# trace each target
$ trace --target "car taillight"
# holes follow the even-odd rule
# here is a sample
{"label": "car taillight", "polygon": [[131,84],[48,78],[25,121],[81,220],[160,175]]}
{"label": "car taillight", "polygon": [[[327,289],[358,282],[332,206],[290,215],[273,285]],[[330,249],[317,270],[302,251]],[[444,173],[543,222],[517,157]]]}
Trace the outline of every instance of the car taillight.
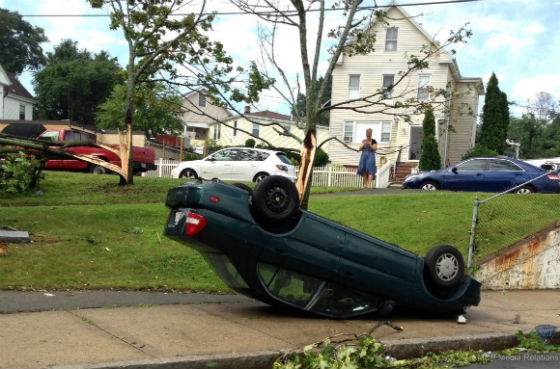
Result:
{"label": "car taillight", "polygon": [[560,178],[557,173],[551,173],[553,174],[548,174],[547,177],[549,180],[557,181],[560,181]]}
{"label": "car taillight", "polygon": [[284,171],[288,171],[288,167],[284,165],[281,165],[277,164],[276,167],[281,170]]}
{"label": "car taillight", "polygon": [[187,216],[186,223],[186,235],[189,237],[193,237],[197,234],[204,229],[207,224],[207,219],[200,215],[195,213],[189,212]]}

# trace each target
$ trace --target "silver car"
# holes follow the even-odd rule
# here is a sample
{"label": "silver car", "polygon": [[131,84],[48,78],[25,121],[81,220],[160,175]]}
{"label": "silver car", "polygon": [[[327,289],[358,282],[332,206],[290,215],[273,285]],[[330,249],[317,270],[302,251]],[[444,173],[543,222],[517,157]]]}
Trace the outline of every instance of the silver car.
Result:
{"label": "silver car", "polygon": [[233,147],[220,150],[212,154],[201,160],[188,161],[182,162],[172,171],[173,178],[199,178],[208,179],[217,178],[221,180],[228,180],[246,182],[259,182],[263,179],[271,175],[279,175],[287,177],[295,183],[296,177],[295,168],[285,153],[280,151],[240,147]]}

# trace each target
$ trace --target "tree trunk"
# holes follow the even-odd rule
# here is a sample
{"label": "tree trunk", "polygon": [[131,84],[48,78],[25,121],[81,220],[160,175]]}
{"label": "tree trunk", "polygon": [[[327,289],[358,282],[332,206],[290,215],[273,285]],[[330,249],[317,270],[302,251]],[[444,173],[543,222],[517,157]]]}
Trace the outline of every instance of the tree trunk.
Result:
{"label": "tree trunk", "polygon": [[300,198],[300,207],[305,210],[307,210],[312,177],[313,163],[317,145],[316,134],[316,130],[309,130],[307,133],[303,143],[301,154],[301,160],[300,169],[296,185]]}

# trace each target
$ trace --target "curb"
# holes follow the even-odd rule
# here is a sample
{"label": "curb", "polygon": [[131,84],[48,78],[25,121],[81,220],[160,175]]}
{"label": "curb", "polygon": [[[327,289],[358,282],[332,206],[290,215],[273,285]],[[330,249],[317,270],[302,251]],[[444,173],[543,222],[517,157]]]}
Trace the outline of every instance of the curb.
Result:
{"label": "curb", "polygon": [[[240,353],[201,355],[171,358],[136,361],[126,361],[91,364],[60,366],[49,367],[52,369],[183,369],[187,367],[191,369],[270,369],[275,361],[283,355],[301,352],[300,350],[281,350],[277,351],[264,351],[248,353]],[[387,355],[400,359],[412,358],[421,356],[428,352],[439,352],[451,350],[475,350],[496,351],[518,345],[517,333],[505,334],[489,333],[472,336],[444,337],[419,339],[415,338],[387,341],[380,341],[385,345]],[[556,332],[550,342],[554,343],[560,343],[560,332]],[[527,336],[531,331],[527,331],[522,333]]]}

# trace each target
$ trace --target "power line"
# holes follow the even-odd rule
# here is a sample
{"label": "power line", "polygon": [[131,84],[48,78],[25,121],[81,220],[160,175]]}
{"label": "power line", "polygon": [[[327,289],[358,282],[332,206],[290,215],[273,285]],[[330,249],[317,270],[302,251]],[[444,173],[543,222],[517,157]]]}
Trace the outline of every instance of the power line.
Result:
{"label": "power line", "polygon": [[[430,1],[419,3],[411,3],[387,5],[369,6],[359,7],[358,10],[370,10],[382,8],[390,8],[394,6],[404,7],[430,5],[437,5],[461,3],[477,2],[482,0],[444,0],[442,1]],[[294,16],[298,14],[296,10],[288,10],[284,11],[272,11],[252,12],[250,13],[241,11],[235,12],[215,12],[216,15],[224,16],[245,15],[275,15]],[[36,18],[45,17],[43,18],[52,17],[81,17],[88,18],[109,17],[111,14],[20,14],[21,17],[38,17]],[[344,11],[348,9],[344,8],[327,8],[325,12],[338,11]],[[175,17],[180,16],[186,16],[192,13],[177,13],[170,15]],[[317,12],[321,9],[310,9],[306,12]],[[203,13],[203,15],[209,15],[215,13]]]}

